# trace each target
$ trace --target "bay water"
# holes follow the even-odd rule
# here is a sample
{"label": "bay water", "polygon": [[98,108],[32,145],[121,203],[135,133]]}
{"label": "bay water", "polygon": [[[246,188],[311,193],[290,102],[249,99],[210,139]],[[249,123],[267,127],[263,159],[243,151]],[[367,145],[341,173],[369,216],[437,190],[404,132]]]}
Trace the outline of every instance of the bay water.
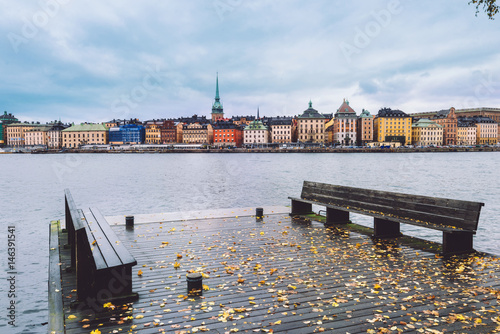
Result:
{"label": "bay water", "polygon": [[[0,277],[0,333],[46,333],[48,317],[47,284],[49,247],[48,242],[50,220],[62,219],[64,214],[64,189],[69,188],[79,208],[97,206],[105,216],[274,205],[289,205],[288,196],[299,196],[303,180],[430,196],[484,202],[477,234],[474,239],[474,249],[500,255],[500,231],[498,217],[500,213],[500,184],[497,169],[500,165],[500,152],[451,152],[447,153],[259,153],[212,154],[194,153],[149,154],[0,154]],[[8,235],[15,234],[15,298],[8,297],[11,286],[9,279]],[[441,242],[441,232],[409,226],[402,226],[402,233]],[[12,299],[16,304],[15,328],[9,325],[8,308]],[[373,226],[369,217],[353,215],[353,221],[368,226]]]}

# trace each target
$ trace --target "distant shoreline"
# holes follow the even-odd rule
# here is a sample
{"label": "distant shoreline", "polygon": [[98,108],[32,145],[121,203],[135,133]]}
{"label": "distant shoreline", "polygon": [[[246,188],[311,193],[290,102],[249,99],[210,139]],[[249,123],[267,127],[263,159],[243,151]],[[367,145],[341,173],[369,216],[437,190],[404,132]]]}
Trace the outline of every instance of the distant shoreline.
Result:
{"label": "distant shoreline", "polygon": [[500,146],[493,147],[475,147],[423,148],[332,148],[317,148],[285,149],[257,148],[249,149],[244,148],[226,149],[150,149],[109,150],[97,149],[68,149],[63,151],[59,150],[36,150],[29,152],[0,152],[0,154],[59,154],[76,153],[123,154],[168,153],[258,153],[425,153],[448,152],[500,152]]}

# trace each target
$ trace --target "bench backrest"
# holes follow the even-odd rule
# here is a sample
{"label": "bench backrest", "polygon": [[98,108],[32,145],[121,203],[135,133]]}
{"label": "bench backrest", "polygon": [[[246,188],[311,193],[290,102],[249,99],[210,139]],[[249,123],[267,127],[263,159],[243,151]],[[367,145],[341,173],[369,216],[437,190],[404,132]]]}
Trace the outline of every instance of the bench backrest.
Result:
{"label": "bench backrest", "polygon": [[445,226],[450,226],[476,232],[478,223],[480,211],[484,203],[474,202],[407,194],[350,187],[304,181],[301,197],[308,200],[315,201],[335,206],[357,210],[366,211],[367,213],[389,215],[402,219]]}
{"label": "bench backrest", "polygon": [[91,208],[82,212],[85,217],[85,227],[87,234],[88,241],[90,245],[95,264],[97,270],[106,269],[116,267],[120,267],[124,265],[136,265],[137,263],[135,259],[120,241],[104,217],[97,208]]}
{"label": "bench backrest", "polygon": [[76,232],[84,228],[81,212],[77,208],[75,204],[72,196],[68,188],[64,190],[65,196],[65,224],[68,234],[68,244],[70,245],[71,253],[71,267],[75,268],[76,262]]}
{"label": "bench backrest", "polygon": [[72,196],[68,188],[64,190],[65,196],[65,220],[66,228],[72,230],[72,231],[80,229],[84,227],[83,223],[80,216],[79,216],[77,208],[75,204]]}

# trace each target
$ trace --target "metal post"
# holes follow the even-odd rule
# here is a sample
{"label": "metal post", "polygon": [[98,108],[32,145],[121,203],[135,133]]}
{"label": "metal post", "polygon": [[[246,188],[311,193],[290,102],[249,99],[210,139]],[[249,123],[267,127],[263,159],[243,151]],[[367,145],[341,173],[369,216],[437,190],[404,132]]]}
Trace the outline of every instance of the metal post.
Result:
{"label": "metal post", "polygon": [[126,223],[126,229],[134,229],[134,216],[127,216],[125,217]]}

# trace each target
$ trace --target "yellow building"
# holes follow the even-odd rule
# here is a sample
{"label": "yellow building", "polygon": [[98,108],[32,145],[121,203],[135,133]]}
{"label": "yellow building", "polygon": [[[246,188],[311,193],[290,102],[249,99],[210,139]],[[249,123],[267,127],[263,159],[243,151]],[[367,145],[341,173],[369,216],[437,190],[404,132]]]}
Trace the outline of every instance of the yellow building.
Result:
{"label": "yellow building", "polygon": [[319,143],[324,144],[326,140],[325,129],[325,123],[327,119],[324,115],[320,114],[316,109],[312,108],[312,103],[310,100],[309,104],[309,108],[302,113],[297,119],[298,141],[305,143]]}
{"label": "yellow building", "polygon": [[417,146],[438,146],[442,145],[443,141],[443,126],[436,123],[428,119],[423,118],[418,120],[417,122],[412,125],[412,143]]}
{"label": "yellow building", "polygon": [[148,144],[162,144],[161,137],[161,128],[163,127],[164,121],[157,120],[153,120],[151,121],[147,121],[145,125],[145,143]]}
{"label": "yellow building", "polygon": [[77,148],[81,145],[85,145],[90,144],[100,145],[107,144],[108,142],[109,129],[105,125],[101,124],[93,124],[83,123],[78,125],[74,125],[62,131],[62,147],[69,148]]}
{"label": "yellow building", "polygon": [[412,117],[400,110],[392,110],[389,108],[382,108],[378,113],[374,120],[374,141],[381,142],[399,142],[403,145],[407,145],[411,144],[412,132]]}
{"label": "yellow building", "polygon": [[183,125],[182,138],[184,144],[211,144],[213,141],[213,129],[211,124],[192,123],[188,125]]}
{"label": "yellow building", "polygon": [[482,117],[478,116],[476,117],[472,117],[476,126],[477,130],[476,135],[476,144],[483,145],[496,145],[498,141],[498,124],[489,117]]}
{"label": "yellow building", "polygon": [[32,123],[16,123],[12,124],[5,125],[5,132],[6,142],[7,146],[17,147],[21,147],[26,145],[25,141],[26,137],[26,133],[31,130],[38,128],[45,127],[45,125],[36,124]]}
{"label": "yellow building", "polygon": [[474,123],[466,121],[461,121],[459,120],[457,124],[457,145],[464,146],[471,146],[476,145],[477,137],[477,128]]}

